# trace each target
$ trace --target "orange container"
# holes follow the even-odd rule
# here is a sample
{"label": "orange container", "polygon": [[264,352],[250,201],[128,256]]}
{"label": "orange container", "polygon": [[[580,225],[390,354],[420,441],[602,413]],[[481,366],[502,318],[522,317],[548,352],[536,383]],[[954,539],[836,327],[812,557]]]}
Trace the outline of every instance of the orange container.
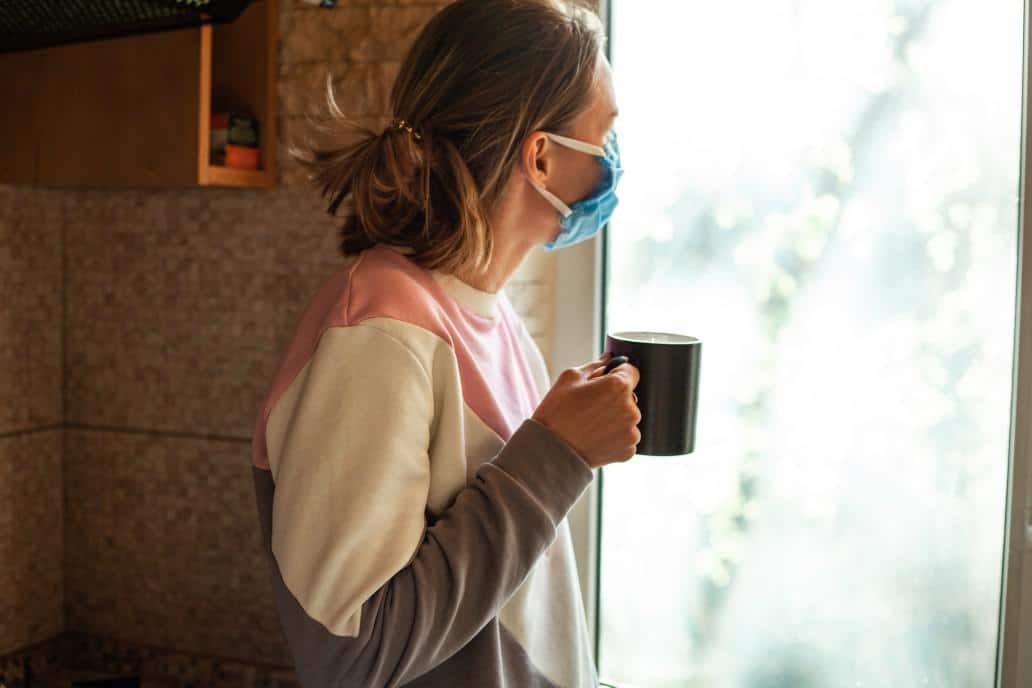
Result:
{"label": "orange container", "polygon": [[225,166],[234,168],[245,169],[259,169],[260,155],[260,149],[253,147],[228,144],[225,147]]}

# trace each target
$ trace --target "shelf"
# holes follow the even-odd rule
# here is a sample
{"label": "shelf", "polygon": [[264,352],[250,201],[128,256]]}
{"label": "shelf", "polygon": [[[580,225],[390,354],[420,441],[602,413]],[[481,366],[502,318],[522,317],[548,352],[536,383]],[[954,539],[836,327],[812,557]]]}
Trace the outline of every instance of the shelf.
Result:
{"label": "shelf", "polygon": [[[234,22],[68,44],[0,55],[0,92],[18,94],[18,108],[0,108],[0,182],[78,188],[175,188],[213,186],[268,188],[276,184],[278,0],[254,0]],[[210,127],[212,111],[231,111],[257,118],[262,170],[243,170],[210,164]]]}
{"label": "shelf", "polygon": [[[276,55],[278,16],[277,0],[255,0],[234,23],[201,26],[201,64],[209,66],[201,71],[199,114],[198,183],[204,185],[251,187],[270,187],[275,185],[276,131]],[[210,163],[210,114],[214,111],[232,111],[258,117],[261,170],[244,170],[215,165]]]}
{"label": "shelf", "polygon": [[242,187],[271,187],[275,185],[274,175],[264,169],[255,170],[234,168],[215,165],[209,165],[199,181],[201,185],[231,186]]}

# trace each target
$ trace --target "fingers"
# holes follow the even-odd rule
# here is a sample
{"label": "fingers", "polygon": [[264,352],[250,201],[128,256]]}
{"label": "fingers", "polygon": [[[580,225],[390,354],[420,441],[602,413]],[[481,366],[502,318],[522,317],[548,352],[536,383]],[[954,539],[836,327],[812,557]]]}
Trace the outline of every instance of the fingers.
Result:
{"label": "fingers", "polygon": [[626,363],[619,366],[613,371],[620,370],[627,378],[628,376],[632,391],[637,386],[640,379],[640,372],[637,367],[630,363]]}
{"label": "fingers", "polygon": [[598,376],[604,368],[607,363],[611,358],[612,354],[608,352],[603,352],[599,358],[593,361],[590,361],[580,366],[580,370],[588,376],[588,380]]}
{"label": "fingers", "polygon": [[638,385],[639,375],[636,367],[629,363],[625,363],[613,368],[608,374],[603,374],[599,371],[588,380],[588,384],[604,388],[609,388],[613,393],[624,394],[631,400],[634,388]]}
{"label": "fingers", "polygon": [[624,378],[632,390],[637,386],[640,379],[640,373],[637,367],[630,363],[623,363],[610,371],[607,376],[614,376]]}
{"label": "fingers", "polygon": [[599,358],[585,363],[578,367],[583,370],[588,370],[600,366],[604,366],[612,356],[609,352],[604,352]]}

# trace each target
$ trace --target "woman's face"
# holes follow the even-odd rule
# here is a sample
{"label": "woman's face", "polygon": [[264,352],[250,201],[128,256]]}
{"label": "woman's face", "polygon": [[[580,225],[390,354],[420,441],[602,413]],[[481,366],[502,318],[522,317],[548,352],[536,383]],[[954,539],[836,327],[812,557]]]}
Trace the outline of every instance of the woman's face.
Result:
{"label": "woman's face", "polygon": [[[525,197],[528,206],[529,226],[541,229],[533,239],[537,243],[546,243],[554,239],[559,229],[560,217],[554,208],[529,184],[531,180],[557,196],[569,206],[590,195],[602,181],[603,170],[595,156],[563,146],[548,139],[543,132],[533,132],[524,144],[522,161],[527,185]],[[567,136],[602,147],[613,125],[617,112],[611,69],[606,58],[600,55],[600,76],[590,103],[574,120],[569,132],[561,132]]]}

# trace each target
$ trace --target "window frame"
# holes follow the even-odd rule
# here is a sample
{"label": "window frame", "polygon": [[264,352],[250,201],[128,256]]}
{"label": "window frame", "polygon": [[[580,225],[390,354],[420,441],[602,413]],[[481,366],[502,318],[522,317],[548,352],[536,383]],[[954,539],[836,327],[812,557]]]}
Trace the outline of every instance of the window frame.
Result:
{"label": "window frame", "polygon": [[1029,60],[1030,36],[1029,1],[1024,2],[1024,31],[1022,93],[1022,124],[1019,187],[1021,195],[1019,200],[1017,288],[1015,314],[1016,320],[1014,350],[1006,506],[1006,520],[997,659],[997,685],[1001,688],[1015,688],[1032,685],[1032,651],[1021,652],[1021,648],[1032,648],[1032,471],[1028,468],[1032,462],[1032,373],[1032,241],[1027,241],[1032,197],[1032,177],[1029,173],[1029,118],[1032,111]]}
{"label": "window frame", "polygon": [[[1029,0],[1025,0],[1023,26],[1022,124],[1019,179],[1018,254],[1015,317],[1015,332],[1004,538],[995,681],[996,688],[1020,688],[1032,685],[1032,469],[1032,275],[1032,240],[1026,241],[1032,209],[1032,177],[1029,173],[1030,156],[1029,119],[1032,108],[1029,61],[1030,33]],[[555,253],[556,269],[552,357],[553,382],[561,370],[599,357],[604,346],[607,241],[608,225],[596,237]],[[596,668],[600,658],[600,562],[602,495],[605,468],[599,468],[590,487],[571,510],[569,520],[588,625],[593,645]],[[607,35],[606,55],[611,59],[611,0],[597,0]]]}

